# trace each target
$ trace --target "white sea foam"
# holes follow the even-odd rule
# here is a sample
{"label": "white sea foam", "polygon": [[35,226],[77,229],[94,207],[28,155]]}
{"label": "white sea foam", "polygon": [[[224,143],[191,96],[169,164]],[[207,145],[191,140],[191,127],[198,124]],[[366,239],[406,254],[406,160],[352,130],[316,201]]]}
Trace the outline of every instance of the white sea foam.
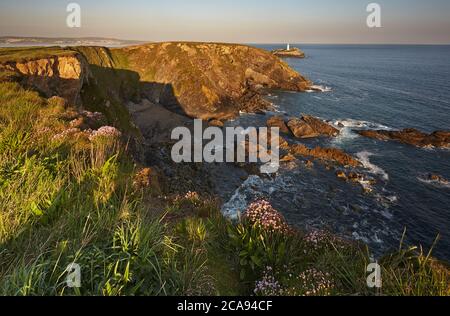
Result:
{"label": "white sea foam", "polygon": [[306,92],[318,92],[316,91],[323,92],[331,92],[332,90],[333,89],[327,86],[319,85],[312,85],[309,90],[306,90]]}
{"label": "white sea foam", "polygon": [[239,215],[245,211],[248,205],[248,202],[245,194],[249,191],[256,193],[254,188],[256,188],[263,185],[263,180],[259,177],[255,175],[252,175],[238,188],[228,202],[223,205],[221,210],[224,216],[234,220],[238,219]]}
{"label": "white sea foam", "polygon": [[393,129],[389,127],[378,123],[367,121],[351,119],[343,119],[341,120],[337,120],[333,122],[334,123],[332,124],[338,128],[346,128],[365,129],[388,130],[392,130]]}
{"label": "white sea foam", "polygon": [[370,162],[370,157],[374,155],[374,154],[367,151],[362,151],[364,152],[360,152],[356,155],[364,167],[370,171],[370,173],[381,176],[385,181],[389,181],[389,176],[383,169],[378,166],[375,165]]}
{"label": "white sea foam", "polygon": [[420,176],[416,179],[423,183],[430,185],[438,186],[441,187],[446,188],[450,188],[450,183],[448,183],[441,181],[428,179],[428,178],[424,176]]}

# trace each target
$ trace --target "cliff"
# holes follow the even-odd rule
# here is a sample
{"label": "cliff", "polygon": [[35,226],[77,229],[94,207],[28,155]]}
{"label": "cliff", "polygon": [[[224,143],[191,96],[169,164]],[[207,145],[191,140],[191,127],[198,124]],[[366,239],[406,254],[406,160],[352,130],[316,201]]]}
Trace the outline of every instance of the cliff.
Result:
{"label": "cliff", "polygon": [[311,83],[275,56],[263,50],[242,45],[205,43],[180,43],[174,42],[143,45],[124,48],[111,49],[99,47],[47,48],[19,49],[0,49],[0,72],[14,78],[25,86],[37,90],[46,97],[57,95],[65,98],[70,104],[81,105],[90,110],[101,111],[118,124],[123,126],[129,118],[124,104],[131,100],[136,101],[147,99],[155,103],[160,103],[169,109],[195,118],[208,119],[229,119],[239,115],[240,111],[255,112],[269,108],[270,104],[263,99],[261,92],[266,89],[278,89],[294,91],[303,91],[309,88]]}
{"label": "cliff", "polygon": [[[161,43],[122,49],[121,53],[128,59],[130,68],[139,73],[142,82],[146,82],[151,90],[154,100],[164,103],[178,103],[186,114],[192,117],[206,119],[217,118],[222,119],[236,116],[240,110],[245,110],[249,107],[253,107],[252,102],[263,103],[254,92],[262,88],[298,91],[303,91],[310,85],[309,81],[290,68],[288,65],[266,51],[242,45],[195,43]],[[154,93],[155,89],[159,89],[160,93]]]}
{"label": "cliff", "polygon": [[[59,51],[49,50],[47,55],[42,51],[40,52],[33,49],[22,51],[14,51],[13,54],[0,56],[0,72],[16,79],[25,87],[37,90],[46,97],[59,96],[64,98],[70,103],[76,105],[81,103],[81,90],[83,86],[88,80],[90,71],[87,63],[83,56],[70,51]],[[28,57],[23,57],[22,54],[29,52]]]}

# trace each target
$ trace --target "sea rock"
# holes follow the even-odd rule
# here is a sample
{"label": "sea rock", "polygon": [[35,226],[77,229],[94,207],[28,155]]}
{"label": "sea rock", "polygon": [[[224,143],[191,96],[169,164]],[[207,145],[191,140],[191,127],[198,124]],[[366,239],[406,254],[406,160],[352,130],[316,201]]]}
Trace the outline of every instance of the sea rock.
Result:
{"label": "sea rock", "polygon": [[372,138],[380,140],[387,141],[391,140],[423,148],[428,148],[432,147],[437,148],[450,148],[450,131],[437,131],[433,133],[429,134],[424,133],[416,129],[406,129],[399,131],[373,130],[354,131],[360,135],[365,137]]}
{"label": "sea rock", "polygon": [[272,55],[273,54],[276,56],[284,58],[305,58],[305,53],[301,50],[299,48],[295,48],[295,47],[288,50],[286,49],[279,49],[272,51]]}
{"label": "sea rock", "polygon": [[447,185],[450,184],[450,182],[442,176],[438,174],[430,174],[427,176],[427,180]]}
{"label": "sea rock", "polygon": [[302,120],[312,127],[313,130],[319,133],[323,136],[335,137],[339,135],[339,130],[335,128],[329,124],[319,119],[312,116],[307,115],[303,115]]}
{"label": "sea rock", "polygon": [[326,148],[318,147],[311,149],[301,144],[296,144],[290,147],[290,153],[291,153],[297,156],[302,156],[311,157],[322,160],[327,161],[331,161],[335,163],[339,164],[343,166],[347,166],[356,167],[360,165],[360,162],[348,154],[339,149],[335,148]]}
{"label": "sea rock", "polygon": [[290,134],[290,130],[286,124],[286,123],[283,117],[281,116],[273,116],[267,120],[267,127],[271,128],[273,127],[277,127],[281,130],[279,131],[286,134]]}
{"label": "sea rock", "polygon": [[314,167],[314,163],[310,160],[306,160],[305,163],[305,167],[309,169],[312,169]]}
{"label": "sea rock", "polygon": [[296,157],[290,153],[287,154],[280,159],[280,162],[288,162],[295,161],[296,159]]}
{"label": "sea rock", "polygon": [[295,118],[288,121],[287,125],[292,133],[296,138],[312,138],[320,136],[320,134],[314,130],[311,126],[301,119]]}
{"label": "sea rock", "polygon": [[312,116],[307,115],[303,115],[300,119],[296,118],[291,119],[287,124],[291,131],[294,136],[298,138],[312,138],[320,136],[333,137],[339,135],[339,131],[335,128],[327,123],[319,119]]}
{"label": "sea rock", "polygon": [[224,123],[222,121],[213,119],[214,120],[212,120],[208,122],[209,126],[214,127],[224,127]]}
{"label": "sea rock", "polygon": [[341,170],[339,170],[336,172],[336,176],[341,179],[346,180],[347,180],[347,176],[345,172]]}

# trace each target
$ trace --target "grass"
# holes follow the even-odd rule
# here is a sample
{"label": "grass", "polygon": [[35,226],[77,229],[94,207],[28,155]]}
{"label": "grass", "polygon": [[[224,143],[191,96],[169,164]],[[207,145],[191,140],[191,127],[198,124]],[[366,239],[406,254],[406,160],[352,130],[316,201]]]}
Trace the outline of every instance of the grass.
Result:
{"label": "grass", "polygon": [[0,63],[15,62],[22,62],[26,61],[52,57],[59,56],[74,56],[75,52],[64,48],[58,47],[30,47],[26,48],[0,48]]}
{"label": "grass", "polygon": [[[136,182],[136,175],[140,170],[129,154],[122,139],[112,138],[91,139],[82,136],[58,137],[79,114],[74,109],[64,108],[40,97],[37,93],[25,90],[16,83],[0,83],[0,295],[96,295],[109,296],[134,295],[449,295],[449,270],[445,265],[433,259],[431,253],[401,245],[397,251],[381,259],[383,286],[379,291],[368,288],[366,267],[371,261],[366,246],[342,240],[328,233],[321,233],[319,238],[312,239],[300,232],[291,230],[287,233],[269,232],[243,219],[240,223],[232,223],[221,216],[215,197],[194,193],[175,195]],[[74,262],[81,266],[81,288],[69,288],[66,283],[67,269]],[[265,287],[255,292],[255,288],[260,280],[269,280],[272,288]]]}

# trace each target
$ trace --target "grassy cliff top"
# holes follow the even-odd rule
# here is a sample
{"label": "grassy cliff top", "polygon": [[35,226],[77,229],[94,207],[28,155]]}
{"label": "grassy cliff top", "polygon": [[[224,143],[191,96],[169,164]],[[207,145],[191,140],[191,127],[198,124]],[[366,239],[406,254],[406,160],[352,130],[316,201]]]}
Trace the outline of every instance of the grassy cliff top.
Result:
{"label": "grassy cliff top", "polygon": [[0,48],[0,63],[17,62],[23,62],[32,60],[41,59],[52,57],[69,56],[73,56],[77,53],[69,49],[58,47],[28,47],[26,48]]}

